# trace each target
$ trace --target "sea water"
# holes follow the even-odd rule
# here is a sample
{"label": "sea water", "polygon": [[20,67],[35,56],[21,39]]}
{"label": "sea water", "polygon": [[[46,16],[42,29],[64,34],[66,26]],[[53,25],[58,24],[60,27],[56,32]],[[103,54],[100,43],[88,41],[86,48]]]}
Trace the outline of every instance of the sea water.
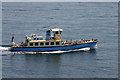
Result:
{"label": "sea water", "polygon": [[[2,56],[2,77],[5,78],[114,78],[118,77],[118,22],[118,3],[112,2],[109,3],[105,2],[106,3],[102,2],[101,3],[97,2],[84,2],[86,3],[80,2],[57,2],[53,2],[49,3],[49,2],[44,3],[38,2],[27,2],[29,3],[23,2],[17,2],[19,3],[14,2],[8,3],[10,2],[3,2],[2,5],[2,45],[4,45],[4,47],[0,47],[0,50],[2,50],[2,54],[0,56]],[[31,53],[27,54],[24,52],[11,52],[9,51],[10,47],[9,46],[11,38],[11,37],[14,33],[15,37],[15,43],[20,43],[25,40],[25,35],[34,34],[39,34],[44,36],[47,29],[53,28],[57,28],[58,27],[63,29],[62,38],[62,40],[67,40],[94,39],[98,39],[99,41],[97,45],[97,49],[93,50],[85,51],[59,52],[61,51],[55,52],[51,52],[56,54],[47,54]],[[55,53],[60,53],[58,54]]]}

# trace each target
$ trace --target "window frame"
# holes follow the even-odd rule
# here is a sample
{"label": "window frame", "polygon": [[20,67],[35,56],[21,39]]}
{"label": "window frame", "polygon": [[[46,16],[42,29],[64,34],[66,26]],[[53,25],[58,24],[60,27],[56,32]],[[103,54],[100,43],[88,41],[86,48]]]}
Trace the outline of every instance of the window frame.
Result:
{"label": "window frame", "polygon": [[[38,43],[36,41],[35,46],[40,46],[39,45],[39,43]],[[37,45],[36,44],[37,43]]]}
{"label": "window frame", "polygon": [[[40,46],[44,46],[44,42],[41,42],[40,41]],[[41,45],[41,43],[43,43],[43,45]]]}
{"label": "window frame", "polygon": [[[50,45],[54,45],[56,44],[54,42],[50,42]],[[53,43],[54,44],[52,44],[52,43]]]}
{"label": "window frame", "polygon": [[[60,44],[59,40],[58,42],[57,40],[56,45],[61,45]],[[57,43],[58,43],[59,44],[57,44]]]}
{"label": "window frame", "polygon": [[[33,46],[33,43],[29,43],[29,47],[30,46]],[[31,44],[32,44],[32,45],[31,45]]]}
{"label": "window frame", "polygon": [[[46,45],[49,45],[49,42],[45,42],[45,46]],[[47,44],[47,43],[48,43],[48,44]]]}

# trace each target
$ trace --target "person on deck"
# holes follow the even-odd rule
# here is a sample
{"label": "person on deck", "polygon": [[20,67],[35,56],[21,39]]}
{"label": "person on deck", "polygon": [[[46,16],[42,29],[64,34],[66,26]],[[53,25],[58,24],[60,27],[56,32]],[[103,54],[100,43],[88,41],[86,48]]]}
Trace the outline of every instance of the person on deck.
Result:
{"label": "person on deck", "polygon": [[21,46],[23,46],[23,42],[22,41]]}
{"label": "person on deck", "polygon": [[70,41],[70,44],[73,44],[72,38]]}

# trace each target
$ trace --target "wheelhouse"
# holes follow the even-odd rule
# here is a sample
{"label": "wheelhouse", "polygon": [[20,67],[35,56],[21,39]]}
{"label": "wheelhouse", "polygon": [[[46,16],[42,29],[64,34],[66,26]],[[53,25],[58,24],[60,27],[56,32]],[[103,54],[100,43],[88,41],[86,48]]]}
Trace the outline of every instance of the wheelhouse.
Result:
{"label": "wheelhouse", "polygon": [[61,46],[62,45],[61,40],[61,34],[63,30],[59,28],[54,28],[56,29],[50,29],[46,31],[46,38],[43,38],[43,36],[34,34],[32,35],[30,36],[32,37],[26,37],[26,40],[29,40],[25,42],[27,43],[27,47],[41,47],[45,46],[43,47],[50,46]]}

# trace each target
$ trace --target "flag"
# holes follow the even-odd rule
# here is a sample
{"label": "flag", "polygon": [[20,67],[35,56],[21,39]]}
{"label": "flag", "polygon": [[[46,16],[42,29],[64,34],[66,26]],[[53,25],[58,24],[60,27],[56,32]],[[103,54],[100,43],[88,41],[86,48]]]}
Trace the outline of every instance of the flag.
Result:
{"label": "flag", "polygon": [[11,42],[14,42],[14,36],[13,34]]}

